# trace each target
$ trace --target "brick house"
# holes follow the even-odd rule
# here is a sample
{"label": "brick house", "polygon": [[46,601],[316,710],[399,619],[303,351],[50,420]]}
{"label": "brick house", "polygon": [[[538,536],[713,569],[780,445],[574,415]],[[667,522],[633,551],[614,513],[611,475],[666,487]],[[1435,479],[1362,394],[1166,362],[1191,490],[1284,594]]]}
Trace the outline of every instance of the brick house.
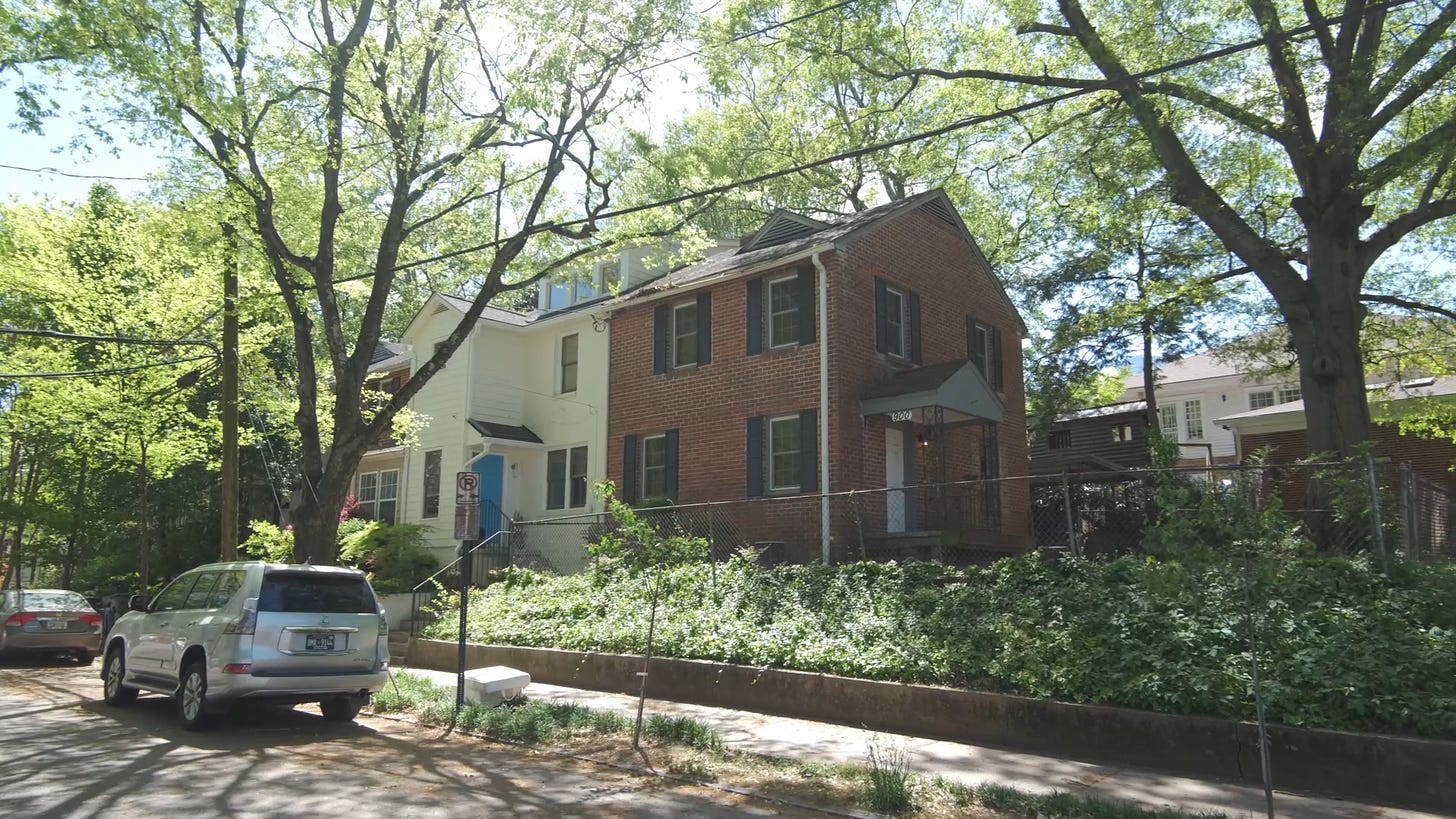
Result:
{"label": "brick house", "polygon": [[[607,471],[629,503],[666,499],[678,504],[733,500],[734,525],[743,541],[781,543],[790,560],[850,557],[851,527],[882,536],[954,538],[961,544],[1007,550],[1024,548],[1028,542],[1026,483],[976,480],[1027,474],[1027,448],[1020,341],[1026,330],[1016,310],[945,193],[936,190],[828,223],[780,210],[738,247],[623,292],[610,309]],[[826,494],[865,490],[851,510]],[[912,488],[961,481],[960,487]]]}

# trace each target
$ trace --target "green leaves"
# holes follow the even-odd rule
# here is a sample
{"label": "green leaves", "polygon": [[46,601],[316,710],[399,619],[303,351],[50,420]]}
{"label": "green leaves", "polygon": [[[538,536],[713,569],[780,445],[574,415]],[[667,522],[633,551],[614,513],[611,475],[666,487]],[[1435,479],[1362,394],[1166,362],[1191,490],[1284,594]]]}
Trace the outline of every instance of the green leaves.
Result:
{"label": "green leaves", "polygon": [[[935,564],[874,563],[766,568],[740,559],[716,567],[690,563],[666,569],[657,623],[656,652],[662,655],[1015,693],[1176,713],[1248,718],[1253,716],[1249,655],[1249,584],[1257,588],[1260,657],[1270,718],[1295,725],[1456,737],[1456,620],[1448,603],[1456,592],[1456,567],[1397,563],[1388,578],[1367,560],[1289,558],[1264,563],[1251,578],[1240,565],[1212,562],[1199,565],[1126,558],[1105,562],[1044,560],[1034,556],[1003,560],[985,569],[954,569]],[[634,653],[644,648],[650,600],[643,583],[627,573],[556,578],[515,571],[511,580],[475,594],[471,603],[470,639],[476,642]],[[447,617],[431,626],[430,637],[451,638],[454,622]]]}

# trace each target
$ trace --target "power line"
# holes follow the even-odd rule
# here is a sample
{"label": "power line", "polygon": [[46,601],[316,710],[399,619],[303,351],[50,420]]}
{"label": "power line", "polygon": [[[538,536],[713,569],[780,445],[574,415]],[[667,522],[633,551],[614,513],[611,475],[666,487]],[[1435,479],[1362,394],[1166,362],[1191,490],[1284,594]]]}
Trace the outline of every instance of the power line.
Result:
{"label": "power line", "polygon": [[55,175],[70,178],[87,180],[136,181],[142,182],[151,181],[149,177],[75,173],[61,170],[53,167],[29,167],[0,163],[0,169],[10,170],[45,175]]}
{"label": "power line", "polygon": [[151,368],[163,367],[196,361],[208,361],[213,360],[213,356],[196,356],[194,357],[155,362],[124,367],[106,369],[71,371],[16,373],[0,373],[0,379],[20,379],[24,378],[53,379],[95,376],[120,375],[127,374]]}
{"label": "power line", "polygon": [[740,41],[768,33],[829,12],[839,10],[854,4],[860,0],[842,0],[842,1],[786,20],[778,21],[763,27],[740,33],[719,43],[713,43],[649,65],[640,70],[645,72],[674,63],[692,56],[702,56],[710,49],[724,47]]}
{"label": "power line", "polygon": [[[962,118],[943,126],[876,143],[763,174],[639,205],[625,207],[571,220],[539,224],[526,233],[530,235],[591,224],[597,221],[649,211],[715,196],[839,162],[930,139],[982,124],[1019,115],[1080,97],[1115,88],[1121,82],[1135,82],[1264,46],[1272,41],[1288,41],[1333,25],[1339,18],[1329,18],[1320,23],[1312,23],[1284,31],[1278,38],[1263,37],[1238,43],[1129,75],[1125,80],[1103,80],[1065,92],[986,114]],[[498,247],[516,238],[486,242],[396,266],[396,272]],[[1388,10],[1411,3],[1417,0],[1391,0],[1365,8],[1360,14]]]}
{"label": "power line", "polygon": [[6,334],[74,341],[105,342],[146,346],[172,347],[181,346],[205,346],[212,350],[215,355],[221,355],[221,351],[216,343],[211,340],[200,338],[156,339],[141,337],[110,335],[101,335],[81,334],[50,330],[39,330],[19,328],[12,326],[0,326],[0,334]]}

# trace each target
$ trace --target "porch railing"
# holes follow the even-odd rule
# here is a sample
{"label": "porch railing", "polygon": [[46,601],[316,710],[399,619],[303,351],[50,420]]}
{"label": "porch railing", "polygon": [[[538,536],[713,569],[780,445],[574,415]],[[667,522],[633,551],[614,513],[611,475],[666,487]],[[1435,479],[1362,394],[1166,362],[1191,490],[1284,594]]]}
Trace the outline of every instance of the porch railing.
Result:
{"label": "porch railing", "polygon": [[481,530],[493,532],[469,548],[466,552],[413,587],[410,618],[411,626],[410,631],[411,637],[418,637],[425,623],[424,618],[425,608],[438,590],[457,591],[461,588],[461,579],[466,560],[470,561],[471,588],[483,588],[494,582],[499,570],[512,566],[512,522],[495,504],[485,501],[482,505],[482,522],[490,524]]}

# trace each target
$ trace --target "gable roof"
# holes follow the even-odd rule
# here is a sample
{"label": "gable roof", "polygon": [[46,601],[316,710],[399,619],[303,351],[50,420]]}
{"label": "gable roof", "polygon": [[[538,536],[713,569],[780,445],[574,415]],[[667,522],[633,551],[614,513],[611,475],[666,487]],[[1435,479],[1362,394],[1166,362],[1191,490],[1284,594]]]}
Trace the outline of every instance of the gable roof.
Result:
{"label": "gable roof", "polygon": [[781,208],[770,215],[763,225],[749,237],[738,252],[742,253],[778,245],[799,237],[827,228],[831,224]]}
{"label": "gable roof", "polygon": [[[922,193],[840,218],[817,229],[771,245],[755,247],[756,239],[750,242],[751,249],[716,254],[703,261],[682,267],[649,280],[621,293],[614,303],[619,306],[673,291],[686,290],[753,273],[834,249],[847,241],[901,216],[922,209],[956,228],[973,252],[984,264],[999,293],[1018,318],[1019,330],[1023,336],[1027,335],[1027,327],[1004,287],[943,189],[937,188]],[[786,224],[788,211],[779,211],[770,216],[759,234],[777,224]],[[816,221],[794,214],[798,219],[797,224]]]}

